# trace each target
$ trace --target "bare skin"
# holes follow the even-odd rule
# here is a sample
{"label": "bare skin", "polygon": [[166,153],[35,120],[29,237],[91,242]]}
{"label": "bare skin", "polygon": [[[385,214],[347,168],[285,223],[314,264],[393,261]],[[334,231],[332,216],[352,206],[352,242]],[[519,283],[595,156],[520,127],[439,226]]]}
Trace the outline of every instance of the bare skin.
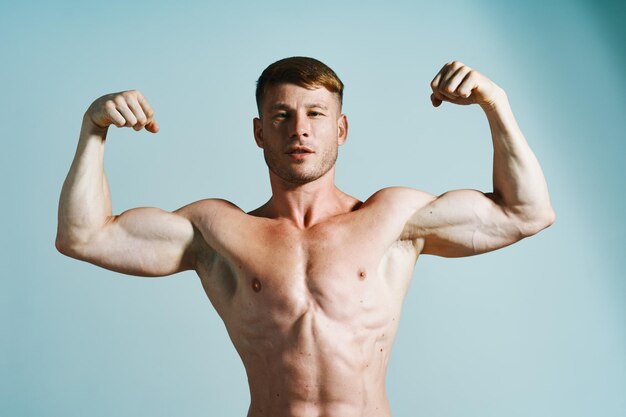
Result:
{"label": "bare skin", "polygon": [[138,276],[162,276],[195,269],[210,300],[223,321],[247,371],[251,396],[248,417],[327,416],[391,416],[385,390],[385,375],[403,303],[419,254],[453,257],[474,255],[507,246],[550,225],[554,218],[544,177],[514,118],[504,91],[483,75],[456,61],[446,64],[432,82],[432,103],[478,104],[483,108],[490,124],[494,148],[493,193],[457,189],[437,197],[418,190],[394,187],[381,190],[362,202],[340,191],[334,184],[336,150],[347,138],[348,124],[335,95],[324,88],[308,89],[287,83],[269,87],[260,118],[254,120],[254,137],[268,164],[273,197],[264,205],[248,214],[225,200],[205,199],[170,212],[154,208],[136,208],[114,216],[103,168],[104,145],[109,124],[157,132],[158,127],[148,101],[137,91],[117,93],[96,99],[85,114],[76,155],[61,193],[57,247],[62,253],[115,271]]}

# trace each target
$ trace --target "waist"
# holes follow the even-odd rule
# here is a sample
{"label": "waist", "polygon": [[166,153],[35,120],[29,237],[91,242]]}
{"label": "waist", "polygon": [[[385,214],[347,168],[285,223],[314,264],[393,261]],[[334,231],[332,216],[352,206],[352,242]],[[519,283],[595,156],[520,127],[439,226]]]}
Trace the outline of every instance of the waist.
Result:
{"label": "waist", "polygon": [[304,401],[286,401],[282,400],[278,396],[274,401],[268,402],[257,402],[253,401],[250,406],[247,417],[391,417],[391,411],[386,397],[383,393],[381,398],[377,399],[369,398],[365,401]]}

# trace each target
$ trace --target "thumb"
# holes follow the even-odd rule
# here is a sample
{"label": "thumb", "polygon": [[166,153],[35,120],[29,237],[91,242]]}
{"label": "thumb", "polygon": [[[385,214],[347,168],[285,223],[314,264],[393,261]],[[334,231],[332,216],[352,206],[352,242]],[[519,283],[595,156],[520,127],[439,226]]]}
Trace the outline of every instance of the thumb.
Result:
{"label": "thumb", "polygon": [[442,104],[442,100],[441,100],[434,95],[436,94],[431,94],[430,98],[432,103],[434,107],[438,107]]}
{"label": "thumb", "polygon": [[154,119],[145,125],[145,129],[150,132],[153,133],[157,133],[159,130],[160,129],[158,123]]}

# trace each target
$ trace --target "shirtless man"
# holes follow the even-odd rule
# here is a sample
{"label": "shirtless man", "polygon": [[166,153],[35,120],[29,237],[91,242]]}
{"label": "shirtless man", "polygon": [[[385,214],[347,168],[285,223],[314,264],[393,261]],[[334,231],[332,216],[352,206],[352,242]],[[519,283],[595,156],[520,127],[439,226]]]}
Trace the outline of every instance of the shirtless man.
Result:
{"label": "shirtless man", "polygon": [[257,83],[258,118],[253,121],[255,143],[262,149],[269,171],[272,195],[268,202],[248,214],[224,199],[202,199],[170,213],[156,208],[136,208],[114,216],[102,163],[108,126],[112,125],[157,133],[159,128],[147,99],[137,90],[106,95],[96,100],[85,113],[76,154],[61,193],[56,247],[64,254],[121,273],[142,276],[162,276],[195,269],[210,300],[223,321],[247,371],[250,389],[249,417],[283,417],[334,416],[389,417],[391,413],[385,390],[385,376],[403,302],[419,254],[453,257],[475,255],[507,246],[550,225],[555,220],[541,168],[517,125],[504,91],[483,75],[457,61],[447,63],[433,79],[431,101],[436,108],[443,102],[481,105],[489,122],[494,146],[493,193],[457,189],[437,197],[415,189],[395,187],[382,189],[363,202],[339,190],[334,184],[336,153],[348,136],[348,122],[341,110],[343,84],[332,70],[317,60],[302,57],[284,59],[267,67]]}

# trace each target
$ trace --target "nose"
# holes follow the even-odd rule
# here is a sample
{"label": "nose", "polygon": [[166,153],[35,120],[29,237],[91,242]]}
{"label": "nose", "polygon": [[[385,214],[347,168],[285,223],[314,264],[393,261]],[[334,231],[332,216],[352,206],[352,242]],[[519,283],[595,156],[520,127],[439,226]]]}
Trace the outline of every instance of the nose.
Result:
{"label": "nose", "polygon": [[304,137],[308,137],[310,132],[310,122],[306,114],[304,114],[297,112],[292,119],[292,123],[290,135],[291,138]]}

